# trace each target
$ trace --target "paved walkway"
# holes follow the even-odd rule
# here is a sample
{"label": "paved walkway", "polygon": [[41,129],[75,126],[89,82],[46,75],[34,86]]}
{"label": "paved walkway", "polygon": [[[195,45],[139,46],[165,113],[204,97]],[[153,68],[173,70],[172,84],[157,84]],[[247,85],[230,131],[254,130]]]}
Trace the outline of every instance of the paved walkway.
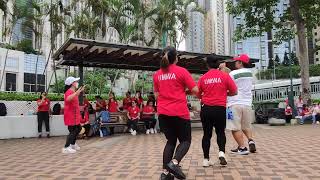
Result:
{"label": "paved walkway", "polygon": [[[139,135],[135,137],[128,135],[123,135],[105,138],[96,138],[88,140],[81,140],[77,143],[82,147],[81,151],[73,155],[65,155],[61,153],[61,149],[65,141],[65,137],[56,137],[49,139],[34,139],[0,140],[0,179],[79,179],[104,179],[109,180],[126,179],[130,180],[134,179],[158,179],[161,171],[162,158],[161,154],[165,141],[164,135],[156,134],[158,135]],[[228,167],[222,168],[217,165],[213,167],[207,168],[202,168],[201,130],[193,130],[193,135],[192,145],[189,152],[182,163],[183,168],[187,175],[187,180],[238,179],[320,179],[320,126],[314,127],[310,125],[298,126],[272,127],[261,125],[257,125],[255,129],[258,153],[245,156],[234,155],[227,153]],[[229,151],[235,144],[228,131],[227,136],[227,150]],[[217,146],[213,138],[212,158],[216,158],[217,152]]]}

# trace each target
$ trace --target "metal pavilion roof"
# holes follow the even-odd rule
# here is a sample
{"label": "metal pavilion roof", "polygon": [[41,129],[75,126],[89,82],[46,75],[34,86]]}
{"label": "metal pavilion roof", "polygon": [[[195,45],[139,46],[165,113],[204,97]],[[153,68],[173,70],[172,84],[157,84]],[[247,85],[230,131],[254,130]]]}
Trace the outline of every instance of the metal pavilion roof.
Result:
{"label": "metal pavilion roof", "polygon": [[[135,46],[120,44],[115,44],[92,40],[82,39],[70,38],[53,54],[53,60],[58,61],[58,65],[62,65],[90,67],[110,68],[121,69],[140,70],[155,71],[159,69],[159,65],[161,58],[162,49]],[[205,60],[210,54],[194,53],[192,52],[178,51],[179,61],[178,65],[186,68],[192,73],[196,73],[201,74],[207,71]],[[217,59],[222,60],[231,59],[231,56],[225,56],[213,54]],[[251,60],[252,62],[256,62],[258,60]]]}

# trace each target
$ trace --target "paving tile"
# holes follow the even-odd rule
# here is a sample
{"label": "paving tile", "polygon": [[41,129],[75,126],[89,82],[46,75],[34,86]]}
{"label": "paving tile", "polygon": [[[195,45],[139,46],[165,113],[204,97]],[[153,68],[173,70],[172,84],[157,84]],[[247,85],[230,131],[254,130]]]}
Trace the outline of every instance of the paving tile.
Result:
{"label": "paving tile", "polygon": [[[134,137],[127,134],[120,134],[112,137],[102,138],[94,138],[87,140],[79,140],[78,143],[81,147],[81,151],[71,155],[65,155],[60,152],[65,142],[65,137],[53,137],[49,139],[24,139],[0,140],[0,180],[32,179],[59,180],[80,180],[84,179],[103,180],[133,180],[137,179],[148,180],[158,179],[162,169],[162,151],[165,144],[165,138],[163,134],[146,135],[141,134]],[[210,180],[215,179],[238,180],[257,180],[264,179],[268,180],[287,179],[320,179],[320,171],[319,167],[320,157],[320,148],[318,148],[320,141],[319,135],[320,125],[313,129],[311,125],[298,126],[268,127],[264,125],[255,125],[255,140],[257,144],[257,153],[246,156],[239,156],[228,153],[231,149],[237,146],[232,138],[231,133],[227,131],[227,135],[226,154],[228,162],[228,167],[223,168],[219,166],[217,157],[218,151],[215,133],[212,138],[212,147],[210,150],[211,159],[215,161],[215,166],[208,168],[202,168],[202,160],[203,156],[201,146],[201,139],[203,134],[201,129],[194,129],[192,133],[192,143],[188,153],[181,163],[183,169],[187,175],[187,180]]]}

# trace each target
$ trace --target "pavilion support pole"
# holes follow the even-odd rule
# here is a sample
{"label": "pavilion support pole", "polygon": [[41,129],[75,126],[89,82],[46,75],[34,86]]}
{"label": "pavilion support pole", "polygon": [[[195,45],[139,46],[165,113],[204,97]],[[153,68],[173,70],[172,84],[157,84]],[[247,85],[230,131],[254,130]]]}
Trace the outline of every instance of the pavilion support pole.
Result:
{"label": "pavilion support pole", "polygon": [[[83,64],[79,65],[79,72],[78,70],[80,79],[79,82],[79,87],[83,86],[84,84],[84,78],[83,80],[84,76],[83,69],[83,65],[81,65]],[[83,96],[83,92],[81,92],[79,96],[79,104],[82,105],[83,105],[84,98]]]}

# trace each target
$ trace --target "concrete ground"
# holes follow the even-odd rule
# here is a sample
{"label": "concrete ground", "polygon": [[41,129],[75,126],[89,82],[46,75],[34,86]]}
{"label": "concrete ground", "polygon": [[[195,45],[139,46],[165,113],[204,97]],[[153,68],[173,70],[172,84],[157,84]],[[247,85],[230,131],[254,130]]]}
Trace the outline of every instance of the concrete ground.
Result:
{"label": "concrete ground", "polygon": [[[81,150],[75,154],[67,155],[61,153],[61,149],[65,142],[65,137],[55,137],[48,139],[44,138],[40,139],[26,139],[0,140],[0,179],[57,179],[73,179],[77,180],[84,179],[102,179],[111,180],[126,179],[130,180],[141,179],[158,179],[161,172],[162,160],[162,151],[166,140],[162,134],[145,135],[141,134],[134,137],[128,134],[121,134],[112,137],[100,138],[95,138],[88,140],[79,140],[78,143],[81,147]],[[255,138],[257,145],[257,153],[244,156],[235,155],[228,153],[231,148],[235,147],[235,143],[231,136],[230,132],[227,132],[227,153],[228,167],[223,168],[217,165],[207,168],[202,168],[202,151],[201,147],[202,129],[194,129],[192,133],[192,145],[187,155],[184,159],[181,164],[184,171],[187,175],[187,180],[239,179],[320,179],[320,126],[312,127],[312,125],[294,126],[279,126],[255,125]],[[217,147],[214,136],[212,140],[211,154],[213,159],[217,161]]]}

